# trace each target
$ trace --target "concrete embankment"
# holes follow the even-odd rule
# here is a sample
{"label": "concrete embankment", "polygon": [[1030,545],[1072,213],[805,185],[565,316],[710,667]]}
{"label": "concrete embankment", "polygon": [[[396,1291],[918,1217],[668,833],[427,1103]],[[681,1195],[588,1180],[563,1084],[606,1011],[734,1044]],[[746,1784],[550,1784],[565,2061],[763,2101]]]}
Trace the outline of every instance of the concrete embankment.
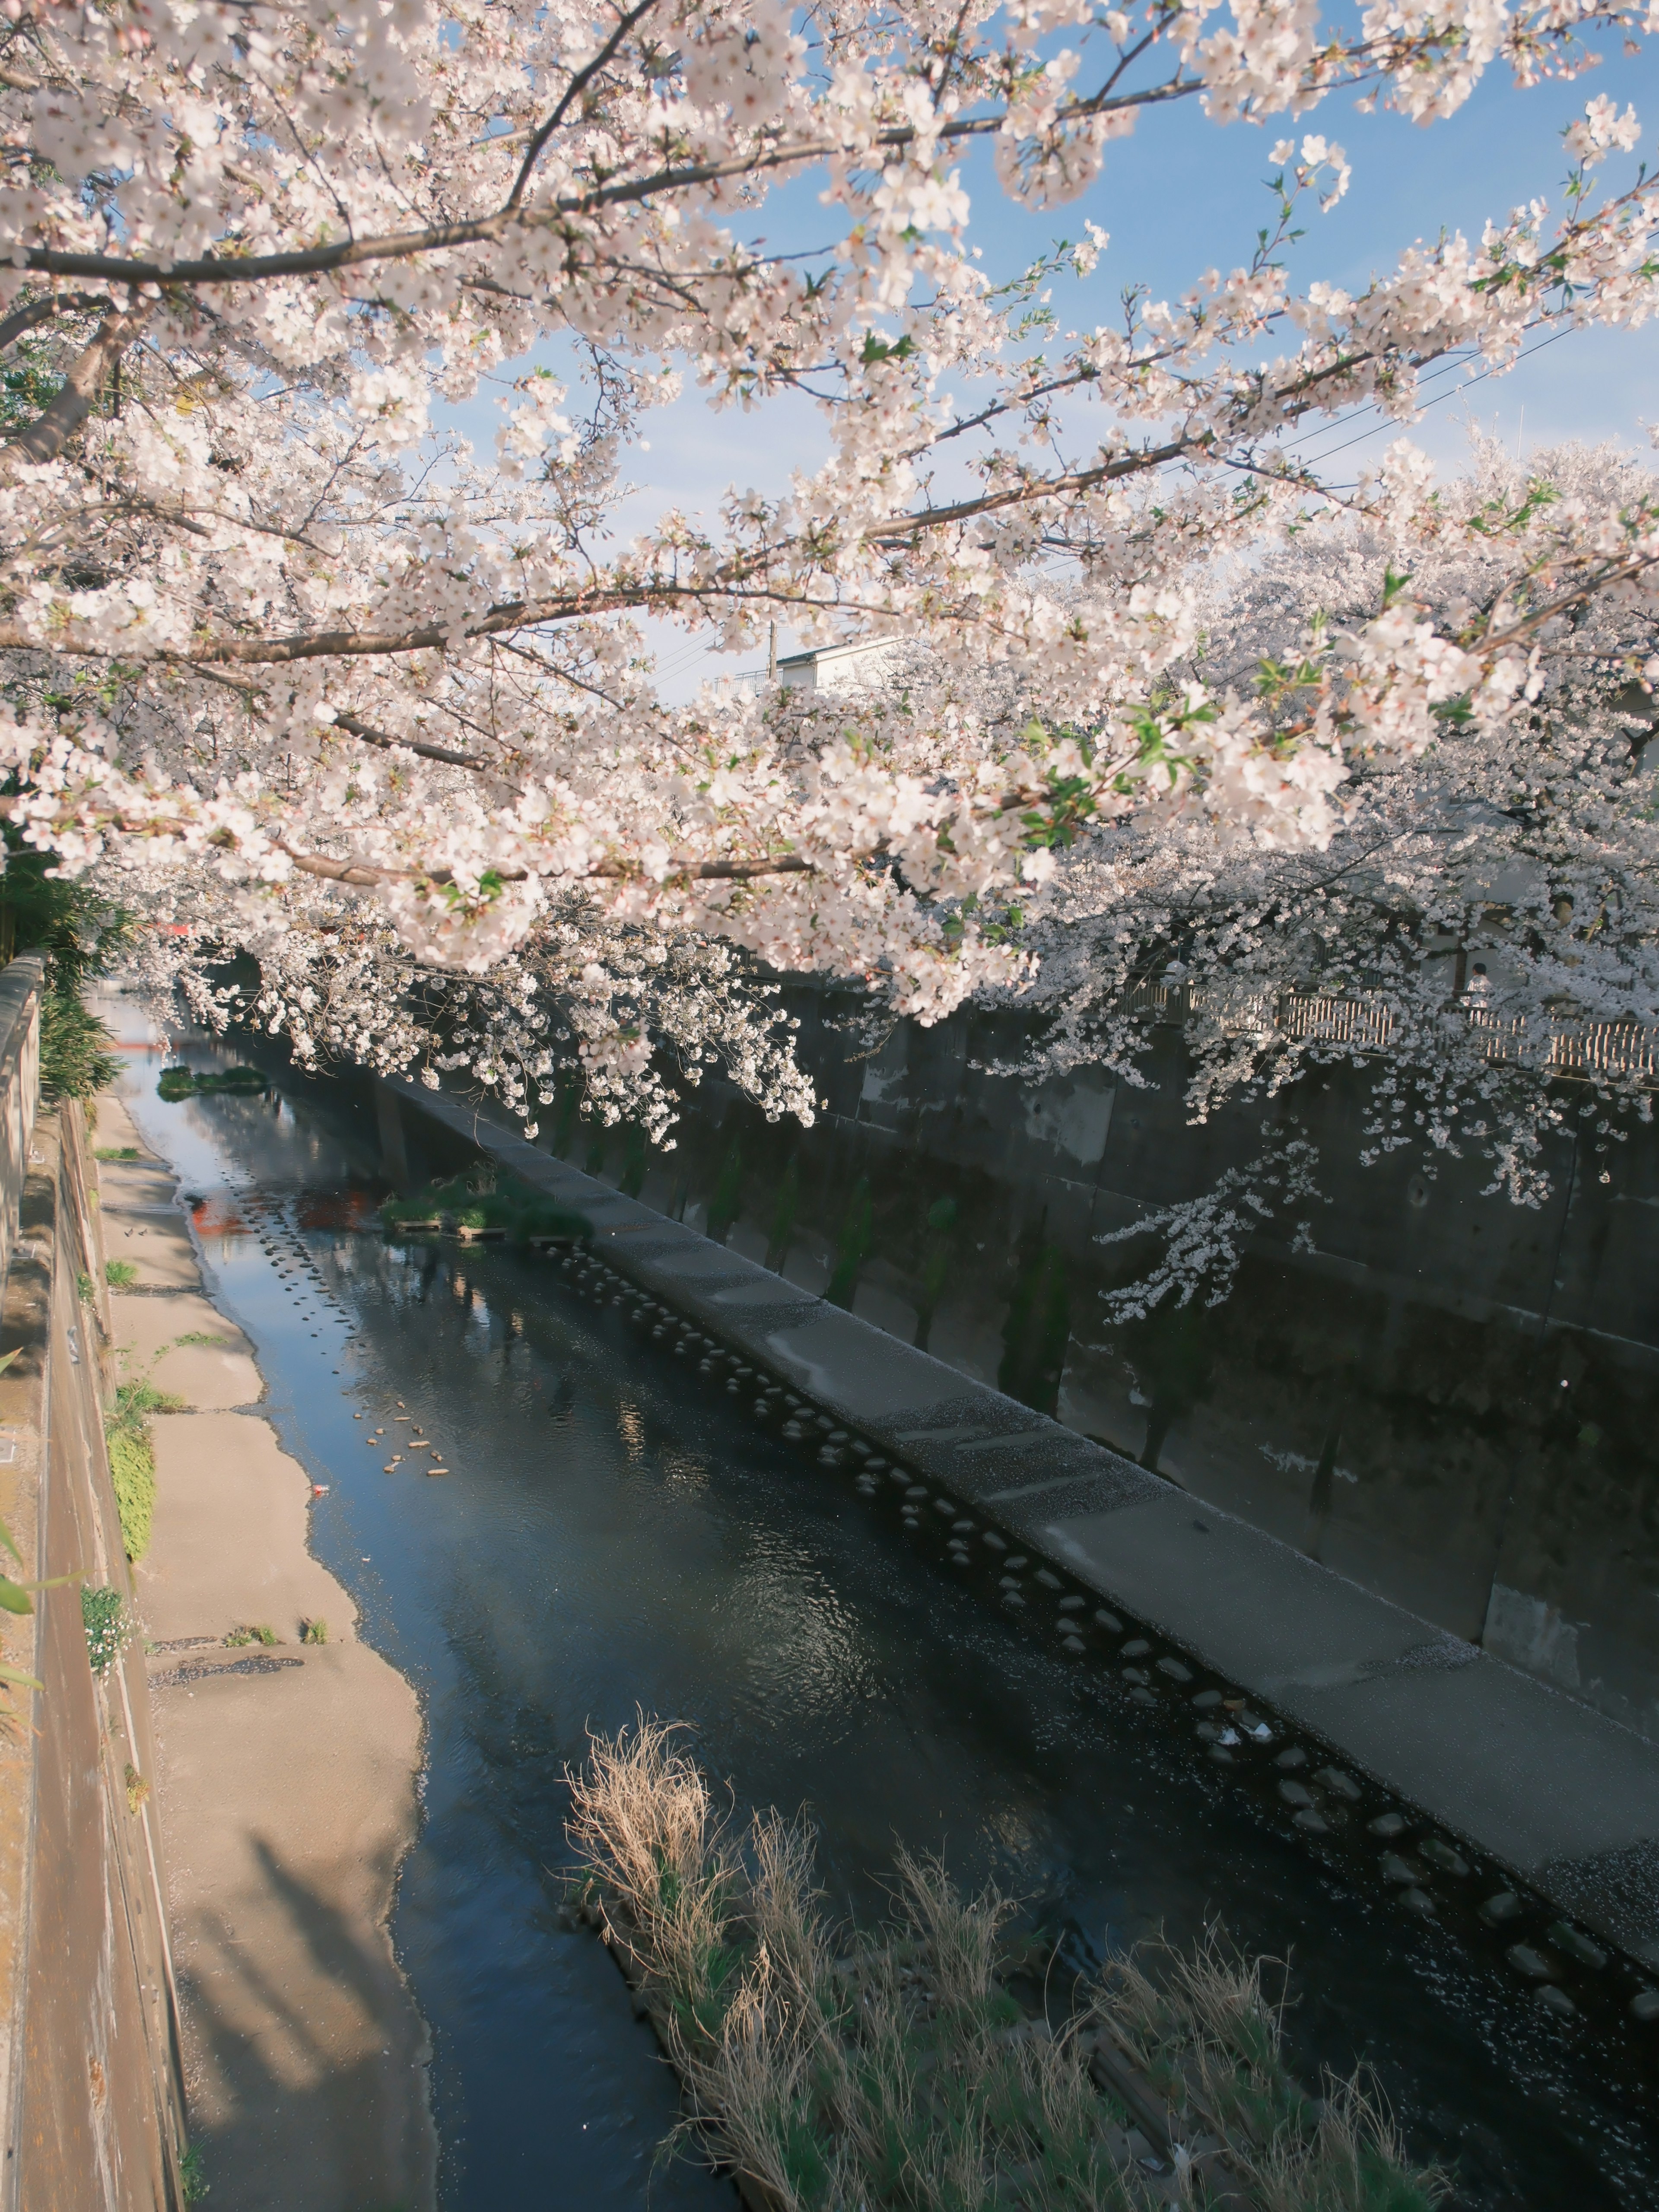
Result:
{"label": "concrete embankment", "polygon": [[[110,1256],[131,1262],[137,1279],[109,1302],[123,1379],[144,1376],[189,1409],[153,1416],[157,1493],[152,1542],[135,1574],[158,1735],[158,1796],[170,1855],[170,1901],[190,2121],[217,2212],[357,2212],[357,2208],[425,2207],[434,2202],[435,2143],[425,2094],[426,2035],[387,1934],[398,1868],[415,1834],[422,1727],[416,1697],[405,1680],[358,1638],[350,1597],[308,1552],[309,1479],[255,1407],[264,1391],[251,1343],[203,1294],[201,1273],[172,1170],[149,1151],[123,1105],[111,1099],[100,1108],[100,1147],[139,1153],[102,1167],[104,1220]],[[326,1623],[326,1643],[301,1642],[305,1624]],[[227,1644],[256,1628],[277,1640]]]}
{"label": "concrete embankment", "polygon": [[[401,1082],[382,1086],[383,1102],[428,1117],[593,1222],[595,1249],[608,1265],[914,1474],[941,1502],[1047,1565],[1055,1585],[1088,1592],[1139,1626],[1127,1642],[1159,1638],[1328,1754],[1335,1780],[1322,1782],[1316,1753],[1273,1782],[1285,1816],[1315,1834],[1350,1820],[1347,1793],[1366,1796],[1364,1864],[1429,1913],[1474,1906],[1457,1847],[1527,1884],[1537,1901],[1515,1911],[1563,1914],[1553,1953],[1504,1936],[1512,1970],[1542,1982],[1536,1963],[1626,2019],[1659,2012],[1640,1972],[1595,1986],[1596,1937],[1659,1967],[1659,1746],[1261,1533],[1051,1421],[529,1145],[468,1105]],[[1425,1822],[1443,1832],[1411,1873],[1389,1835],[1422,1833]],[[1179,1682],[1182,1662],[1171,1654],[1175,1672],[1153,1678],[1148,1700]],[[1041,1580],[1022,1604],[1055,1603]]]}
{"label": "concrete embankment", "polygon": [[[15,1689],[0,1701],[0,2202],[4,2212],[177,2212],[185,2142],[173,1980],[167,1948],[162,1843],[151,1785],[155,1758],[142,1648],[118,1632],[132,1595],[106,1454],[101,1402],[106,1381],[103,1261],[79,1105],[37,1110],[39,959],[23,956],[0,975],[0,1253],[6,1268],[0,1322],[0,1516],[18,1554],[3,1564],[19,1580],[40,1584],[31,1612],[4,1613],[0,1658],[41,1686]],[[94,1665],[88,1622],[100,1623],[100,1663]]]}

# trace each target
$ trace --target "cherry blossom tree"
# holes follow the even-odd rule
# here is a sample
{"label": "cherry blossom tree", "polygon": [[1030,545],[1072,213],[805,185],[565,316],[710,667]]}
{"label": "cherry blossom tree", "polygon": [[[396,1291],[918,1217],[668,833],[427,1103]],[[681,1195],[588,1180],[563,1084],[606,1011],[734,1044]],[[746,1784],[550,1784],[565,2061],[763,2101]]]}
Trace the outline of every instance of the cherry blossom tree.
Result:
{"label": "cherry blossom tree", "polygon": [[[0,61],[7,165],[0,330],[11,420],[0,460],[0,738],[20,834],[188,928],[177,944],[254,953],[261,1014],[314,1049],[483,1074],[533,1116],[561,1061],[579,1060],[599,1111],[669,1114],[661,1049],[688,1074],[719,1058],[775,1110],[809,1109],[767,975],[808,969],[862,980],[892,1012],[927,1020],[1033,974],[1023,902],[1109,878],[1131,823],[1271,856],[1328,854],[1386,781],[1428,789],[1452,744],[1534,744],[1560,642],[1611,608],[1632,635],[1650,617],[1659,539],[1646,487],[1447,520],[1498,548],[1484,597],[1438,600],[1390,567],[1267,680],[1200,647],[1217,591],[1310,529],[1389,544],[1438,512],[1422,461],[1402,443],[1374,481],[1340,492],[1297,456],[1311,422],[1365,405],[1410,422],[1425,369],[1449,357],[1503,368],[1540,326],[1642,322],[1655,304],[1654,185],[1596,190],[1597,165],[1634,147],[1636,118],[1600,95],[1569,134],[1567,198],[1409,251],[1361,295],[1292,283],[1286,250],[1304,208],[1347,189],[1343,149],[1300,123],[1338,90],[1435,122],[1496,65],[1525,86],[1649,28],[1635,5],[1378,5],[1326,21],[1309,0],[1097,9],[1077,0],[939,10],[729,3],[273,6],[118,0],[98,11],[5,0]],[[1132,289],[1115,323],[1067,331],[1034,307],[1053,279],[1093,267],[1097,230],[1000,289],[975,263],[959,161],[988,137],[1004,188],[1037,206],[1076,196],[1145,111],[1183,100],[1222,125],[1293,124],[1271,153],[1277,213],[1249,262],[1169,303]],[[612,535],[641,417],[690,376],[721,406],[806,394],[821,408],[829,458],[704,525],[673,512],[623,546]],[[904,641],[926,678],[827,716],[795,701],[717,692],[677,709],[656,696],[634,618],[649,613],[740,648],[779,618],[811,641],[856,634]],[[750,241],[770,188],[814,179],[838,231],[821,256],[774,255]],[[501,421],[489,455],[455,433],[453,410],[493,393]]]}
{"label": "cherry blossom tree", "polygon": [[[1547,1190],[1542,1138],[1570,1121],[1588,1121],[1597,1174],[1632,1112],[1645,1117],[1659,1060],[1659,839],[1654,614],[1644,596],[1610,589],[1559,611],[1540,629],[1517,709],[1482,719],[1455,696],[1432,746],[1401,756],[1381,746],[1349,763],[1333,834],[1298,848],[1237,832],[1231,814],[1176,806],[1146,811],[1097,838],[1028,906],[1025,970],[1015,995],[1042,1016],[1041,1066],[1049,1071],[1103,1062],[1138,1083],[1157,1022],[1178,1015],[1192,1054],[1189,1109],[1201,1121],[1224,1102],[1284,1094],[1310,1069],[1351,1060],[1374,1069],[1367,1158],[1413,1145],[1431,1175],[1439,1157],[1469,1151],[1491,1162],[1494,1188],[1533,1204]],[[1591,520],[1646,511],[1659,491],[1653,472],[1611,447],[1513,456],[1478,438],[1470,474],[1411,507],[1359,516],[1329,511],[1248,565],[1217,572],[1184,679],[1229,699],[1248,688],[1284,721],[1299,722],[1328,682],[1331,664],[1363,667],[1367,639],[1389,621],[1444,637],[1516,617],[1535,574]]]}

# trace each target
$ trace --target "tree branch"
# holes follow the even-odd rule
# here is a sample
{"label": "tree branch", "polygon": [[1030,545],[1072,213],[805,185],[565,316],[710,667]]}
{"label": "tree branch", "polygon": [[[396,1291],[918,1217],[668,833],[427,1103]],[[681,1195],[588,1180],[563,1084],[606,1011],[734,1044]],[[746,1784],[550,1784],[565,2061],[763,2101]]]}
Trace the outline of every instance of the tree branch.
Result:
{"label": "tree branch", "polygon": [[[266,255],[210,257],[171,264],[31,246],[22,265],[42,273],[156,287],[259,283],[281,276],[324,274],[372,262],[404,258],[477,244],[497,243],[513,228],[543,227],[562,218],[580,218],[669,192],[838,156],[845,151],[840,141],[828,137],[781,143],[725,160],[665,167],[643,177],[558,197],[543,209],[527,211],[510,202],[491,215],[453,223]],[[1159,87],[1100,104],[1075,101],[1060,120],[1157,104],[1201,90],[1197,79]],[[1002,128],[1000,113],[955,120],[935,135],[947,142],[992,134]],[[915,142],[917,129],[904,124],[872,134],[872,149],[898,149]]]}
{"label": "tree branch", "polygon": [[70,438],[90,413],[105,377],[149,316],[147,308],[110,315],[97,333],[72,365],[62,387],[42,413],[17,435],[15,447],[27,460],[40,465],[56,459]]}
{"label": "tree branch", "polygon": [[100,312],[108,308],[108,299],[96,295],[76,294],[72,295],[46,295],[0,319],[0,351],[5,350],[20,337],[45,322],[65,313]]}
{"label": "tree branch", "polygon": [[349,714],[337,714],[332,727],[345,731],[362,742],[384,750],[405,750],[428,759],[478,773],[493,774],[496,772],[489,762],[423,740],[387,733]]}
{"label": "tree branch", "polygon": [[[444,868],[393,867],[357,860],[337,860],[324,855],[298,851],[278,840],[276,846],[300,872],[353,888],[374,889],[390,882],[421,882],[445,885],[453,883],[453,871]],[[770,875],[817,872],[813,863],[795,855],[782,855],[752,861],[687,862],[672,866],[665,881],[718,880],[744,882]],[[589,880],[644,880],[644,872],[635,865],[612,860],[598,862],[585,872]],[[532,879],[535,870],[493,870],[498,882],[520,883]]]}

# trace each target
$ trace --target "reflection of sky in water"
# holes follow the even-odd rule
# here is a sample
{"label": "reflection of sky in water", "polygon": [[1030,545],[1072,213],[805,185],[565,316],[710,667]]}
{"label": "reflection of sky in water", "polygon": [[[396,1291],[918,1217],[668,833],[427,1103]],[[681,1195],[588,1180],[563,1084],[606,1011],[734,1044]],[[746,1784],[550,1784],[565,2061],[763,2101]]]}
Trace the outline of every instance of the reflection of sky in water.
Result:
{"label": "reflection of sky in water", "polygon": [[[809,1809],[831,1899],[876,1913],[895,1841],[944,1852],[965,1882],[994,1873],[1079,1946],[1194,1934],[1216,1913],[1243,1942],[1297,1962],[1292,2033],[1305,2071],[1370,2054],[1421,2148],[1463,2166],[1469,2205],[1583,2211],[1653,2202],[1659,2163],[1642,2125],[1528,2003],[1440,1938],[1352,1893],[1234,1798],[1189,1753],[1115,1707],[1097,1675],[1058,1662],[906,1550],[892,1528],[634,1337],[619,1313],[575,1301],[546,1264],[496,1247],[389,1246],[363,1228],[379,1187],[371,1123],[327,1092],[295,1085],[297,1106],[226,1096],[161,1105],[149,1064],[133,1103],[140,1124],[202,1202],[216,1291],[254,1340],[283,1441],[331,1488],[313,1510],[313,1546],[358,1598],[367,1632],[418,1685],[427,1711],[426,1825],[401,1887],[395,1933],[434,2036],[447,2212],[490,2212],[544,2202],[610,2207],[730,2203],[730,2192],[682,2167],[649,2178],[653,2147],[674,2118],[674,2094],[600,1947],[556,1923],[565,1765],[583,1757],[587,1729],[623,1725],[637,1705],[690,1722],[711,1771],[747,1804]],[[452,1475],[384,1474],[398,1401],[424,1425]],[[286,1268],[295,1234],[325,1276],[284,1281],[240,1220],[267,1227]]]}

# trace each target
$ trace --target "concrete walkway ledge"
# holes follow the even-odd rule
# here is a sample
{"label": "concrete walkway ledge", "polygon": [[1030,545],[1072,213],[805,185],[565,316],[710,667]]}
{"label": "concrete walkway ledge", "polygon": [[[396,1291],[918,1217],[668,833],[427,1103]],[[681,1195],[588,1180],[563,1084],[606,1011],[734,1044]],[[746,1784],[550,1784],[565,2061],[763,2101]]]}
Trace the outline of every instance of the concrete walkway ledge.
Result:
{"label": "concrete walkway ledge", "polygon": [[1558,1908],[1643,1963],[1659,1968],[1659,1746],[1130,1462],[542,1152],[469,1104],[399,1079],[384,1088],[592,1222],[598,1256],[945,1489],[1012,1537],[1330,1747],[1333,1753],[1520,1877]]}

